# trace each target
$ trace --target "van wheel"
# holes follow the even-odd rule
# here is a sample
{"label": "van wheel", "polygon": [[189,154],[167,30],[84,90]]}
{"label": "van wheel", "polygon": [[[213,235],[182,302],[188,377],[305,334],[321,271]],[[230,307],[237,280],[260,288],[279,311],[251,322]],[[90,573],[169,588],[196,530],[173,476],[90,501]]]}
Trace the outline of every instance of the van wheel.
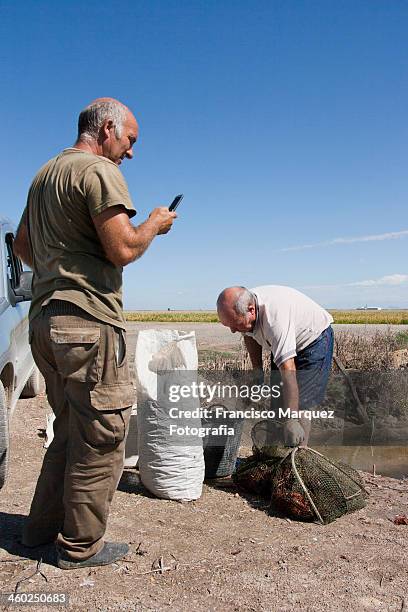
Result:
{"label": "van wheel", "polygon": [[0,489],[2,488],[6,480],[8,470],[9,450],[8,414],[5,390],[1,380],[0,382]]}
{"label": "van wheel", "polygon": [[39,394],[40,390],[40,373],[38,367],[35,365],[33,370],[24,387],[21,394],[21,397],[26,398],[31,398],[35,397]]}

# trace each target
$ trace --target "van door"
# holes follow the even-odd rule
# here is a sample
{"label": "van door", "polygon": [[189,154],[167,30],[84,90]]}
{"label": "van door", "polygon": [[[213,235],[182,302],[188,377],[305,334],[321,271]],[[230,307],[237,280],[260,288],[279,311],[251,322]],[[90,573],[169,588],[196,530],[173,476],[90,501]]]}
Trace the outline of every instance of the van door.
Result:
{"label": "van door", "polygon": [[14,236],[10,231],[5,238],[6,260],[8,289],[9,315],[12,321],[10,329],[10,345],[15,355],[15,387],[19,387],[21,391],[21,386],[28,376],[32,367],[32,359],[31,352],[29,348],[28,329],[28,320],[29,302],[17,302],[13,291],[19,284],[20,275],[23,270],[22,262],[13,254],[13,247]]}

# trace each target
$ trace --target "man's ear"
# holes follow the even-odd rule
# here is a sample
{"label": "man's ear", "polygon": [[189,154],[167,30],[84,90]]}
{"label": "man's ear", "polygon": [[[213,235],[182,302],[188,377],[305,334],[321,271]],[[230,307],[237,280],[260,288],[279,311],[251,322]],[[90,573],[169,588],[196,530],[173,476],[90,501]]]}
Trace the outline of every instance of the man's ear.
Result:
{"label": "man's ear", "polygon": [[109,138],[110,134],[110,132],[113,128],[113,121],[111,120],[106,120],[102,125],[99,131],[99,137],[102,142],[108,138]]}
{"label": "man's ear", "polygon": [[251,316],[255,316],[256,314],[256,308],[255,304],[249,304],[248,307],[248,313],[252,314],[251,315]]}

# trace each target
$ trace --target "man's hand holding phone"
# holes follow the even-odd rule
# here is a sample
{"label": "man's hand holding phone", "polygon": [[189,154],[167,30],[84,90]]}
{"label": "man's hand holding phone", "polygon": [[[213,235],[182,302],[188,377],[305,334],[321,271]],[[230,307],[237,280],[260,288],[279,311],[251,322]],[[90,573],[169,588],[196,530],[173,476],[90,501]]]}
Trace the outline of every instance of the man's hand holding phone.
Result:
{"label": "man's hand holding phone", "polygon": [[158,227],[157,234],[158,235],[166,234],[171,229],[174,219],[177,218],[177,213],[169,211],[168,207],[158,207],[153,210],[149,215],[149,219],[155,223]]}
{"label": "man's hand holding phone", "polygon": [[155,223],[158,227],[157,235],[166,234],[171,229],[174,219],[177,218],[177,214],[174,212],[177,207],[183,198],[183,194],[178,194],[174,199],[168,208],[166,207],[159,207],[154,209],[149,215],[149,219]]}

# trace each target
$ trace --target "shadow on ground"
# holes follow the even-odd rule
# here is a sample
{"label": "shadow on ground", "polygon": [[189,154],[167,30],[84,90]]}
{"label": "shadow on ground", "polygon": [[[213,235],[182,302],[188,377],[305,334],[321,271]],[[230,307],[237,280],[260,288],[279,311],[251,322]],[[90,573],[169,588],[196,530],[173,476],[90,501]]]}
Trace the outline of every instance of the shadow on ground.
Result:
{"label": "shadow on ground", "polygon": [[149,498],[155,499],[156,497],[147,490],[141,482],[140,477],[138,472],[131,470],[126,469],[122,474],[118,485],[117,490],[122,492],[127,493],[138,495]]}
{"label": "shadow on ground", "polygon": [[50,565],[56,565],[56,554],[55,545],[52,543],[46,545],[33,548],[27,548],[21,542],[21,537],[23,525],[27,517],[20,514],[11,514],[0,512],[0,549],[7,551],[10,555],[39,561],[40,560]]}

